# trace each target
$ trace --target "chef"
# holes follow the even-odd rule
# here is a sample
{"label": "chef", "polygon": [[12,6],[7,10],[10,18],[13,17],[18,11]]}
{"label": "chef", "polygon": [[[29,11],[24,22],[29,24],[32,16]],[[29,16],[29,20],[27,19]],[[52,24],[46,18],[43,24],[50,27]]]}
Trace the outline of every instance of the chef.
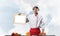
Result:
{"label": "chef", "polygon": [[40,26],[44,24],[42,16],[40,15],[38,11],[39,11],[39,8],[36,6],[34,6],[33,9],[33,14],[28,16],[28,18],[30,26],[30,36],[39,36],[39,35],[41,32],[40,28],[42,27]]}

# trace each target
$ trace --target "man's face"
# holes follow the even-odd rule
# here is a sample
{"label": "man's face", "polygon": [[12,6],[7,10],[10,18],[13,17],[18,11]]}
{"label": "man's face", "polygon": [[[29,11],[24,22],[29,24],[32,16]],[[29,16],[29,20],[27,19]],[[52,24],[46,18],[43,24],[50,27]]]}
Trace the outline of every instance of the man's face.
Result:
{"label": "man's face", "polygon": [[35,7],[33,11],[35,12],[33,13],[38,13],[38,9],[36,8]]}

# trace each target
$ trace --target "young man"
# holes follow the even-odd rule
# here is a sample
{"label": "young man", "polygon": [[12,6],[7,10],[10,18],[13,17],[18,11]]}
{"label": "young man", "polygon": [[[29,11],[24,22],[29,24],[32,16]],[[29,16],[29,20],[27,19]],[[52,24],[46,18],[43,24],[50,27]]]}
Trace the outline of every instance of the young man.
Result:
{"label": "young man", "polygon": [[39,36],[40,32],[41,34],[40,28],[41,26],[39,25],[43,24],[43,21],[41,20],[43,20],[41,16],[40,14],[39,16],[38,10],[39,12],[39,8],[36,6],[34,7],[33,8],[33,14],[28,16],[28,18],[30,26],[30,36]]}

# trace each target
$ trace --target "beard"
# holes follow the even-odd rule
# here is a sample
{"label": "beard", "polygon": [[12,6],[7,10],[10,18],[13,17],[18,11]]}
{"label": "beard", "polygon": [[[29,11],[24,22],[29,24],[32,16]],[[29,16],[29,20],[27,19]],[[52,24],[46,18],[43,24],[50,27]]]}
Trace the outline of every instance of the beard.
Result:
{"label": "beard", "polygon": [[37,12],[34,14],[39,14]]}

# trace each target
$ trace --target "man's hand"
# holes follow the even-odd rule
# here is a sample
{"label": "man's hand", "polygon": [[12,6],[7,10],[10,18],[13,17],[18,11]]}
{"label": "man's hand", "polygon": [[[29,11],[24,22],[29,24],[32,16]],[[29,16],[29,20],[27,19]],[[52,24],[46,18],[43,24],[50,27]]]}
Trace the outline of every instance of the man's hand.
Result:
{"label": "man's hand", "polygon": [[17,14],[20,15],[21,15],[21,13]]}

